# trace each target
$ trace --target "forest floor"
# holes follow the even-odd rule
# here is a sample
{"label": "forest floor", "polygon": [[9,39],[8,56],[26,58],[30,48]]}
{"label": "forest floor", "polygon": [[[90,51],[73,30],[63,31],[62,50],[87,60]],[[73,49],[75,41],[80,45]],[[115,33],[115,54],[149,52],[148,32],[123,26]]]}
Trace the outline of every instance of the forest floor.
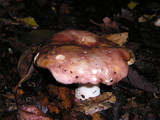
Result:
{"label": "forest floor", "polygon": [[[122,120],[160,120],[160,3],[155,1],[144,1],[142,0],[137,2],[124,0],[124,3],[115,0],[111,1],[95,1],[87,0],[83,2],[80,0],[75,1],[73,0],[62,1],[36,0],[35,1],[29,0],[0,0],[0,120],[21,120],[32,119],[36,120],[40,119],[45,120]],[[73,111],[74,105],[74,100],[73,93],[74,85],[63,85],[53,80],[54,79],[48,71],[37,68],[30,78],[21,85],[15,95],[13,89],[20,79],[17,67],[20,56],[24,54],[26,49],[27,49],[31,46],[40,44],[44,40],[56,32],[65,29],[79,29],[89,31],[101,35],[127,32],[128,34],[127,43],[124,44],[134,52],[136,59],[135,63],[131,66],[132,70],[130,74],[129,82],[120,82],[112,86],[107,86],[101,85],[101,92],[106,94],[100,98],[92,101],[97,101],[104,98],[111,93],[116,97],[116,103],[111,108],[88,115],[80,110]],[[85,112],[91,110],[95,104],[89,101],[87,109],[83,103]],[[26,112],[27,109],[31,109],[32,111]],[[99,103],[95,105],[97,107],[102,103]],[[25,66],[24,71],[28,70]]]}

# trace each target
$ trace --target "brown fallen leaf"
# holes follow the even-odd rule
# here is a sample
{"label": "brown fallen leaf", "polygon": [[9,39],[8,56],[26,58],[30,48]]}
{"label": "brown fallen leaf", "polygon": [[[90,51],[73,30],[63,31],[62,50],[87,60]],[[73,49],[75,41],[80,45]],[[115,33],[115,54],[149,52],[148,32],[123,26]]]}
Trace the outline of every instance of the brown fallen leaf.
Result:
{"label": "brown fallen leaf", "polygon": [[149,15],[146,14],[142,15],[142,16],[138,18],[138,22],[140,23],[147,22],[154,18],[156,15],[156,14]]}
{"label": "brown fallen leaf", "polygon": [[70,118],[72,117],[72,116],[70,112],[74,104],[73,101],[74,101],[73,97],[72,92],[69,88],[60,86],[52,85],[51,84],[46,87],[47,89],[47,93],[49,93],[49,96],[44,94],[43,92],[38,92],[38,104],[43,107],[48,108],[48,111],[52,114],[54,114],[58,116],[60,115],[60,118],[63,118],[65,120],[74,120]]}
{"label": "brown fallen leaf", "polygon": [[53,119],[49,117],[36,107],[37,106],[31,105],[21,105],[23,106],[19,106],[18,115],[18,120],[53,120]]}
{"label": "brown fallen leaf", "polygon": [[73,100],[74,98],[72,92],[69,88],[65,87],[61,87],[53,85],[51,85],[51,84],[47,86],[47,88],[51,96],[57,96],[57,106],[62,109],[68,110],[71,109],[71,108],[73,104]]}
{"label": "brown fallen leaf", "polygon": [[49,109],[50,113],[53,114],[51,113],[58,114],[60,113],[60,111],[56,103],[52,101],[49,101],[49,98],[42,93],[43,92],[38,92],[38,100],[40,101],[38,101],[41,106],[44,106]]}
{"label": "brown fallen leaf", "polygon": [[105,34],[101,36],[104,37],[104,38],[113,42],[121,46],[124,45],[125,42],[126,44],[128,36],[128,32],[124,32],[122,33],[109,34]]}
{"label": "brown fallen leaf", "polygon": [[90,116],[92,116],[92,120],[102,120],[100,114],[96,113],[95,113]]}
{"label": "brown fallen leaf", "polygon": [[146,79],[145,77],[137,72],[136,69],[132,68],[133,67],[129,67],[129,69],[128,76],[121,81],[124,82],[134,87],[148,92],[159,93],[160,93],[160,90]]}
{"label": "brown fallen leaf", "polygon": [[6,98],[9,99],[10,99],[14,100],[15,99],[15,95],[12,93],[8,92],[7,94],[6,92]]}
{"label": "brown fallen leaf", "polygon": [[18,62],[17,68],[18,70],[19,76],[20,74],[21,79],[15,87],[14,86],[13,92],[16,92],[18,88],[21,84],[22,83],[25,81],[31,76],[35,69],[33,65],[33,62],[32,61],[34,56],[34,52],[35,52],[37,48],[36,46],[33,46],[31,47],[25,51],[24,52],[21,56]]}
{"label": "brown fallen leaf", "polygon": [[31,65],[33,57],[34,57],[34,52],[35,52],[37,47],[33,46],[34,47],[31,47],[23,52],[20,58],[19,59],[17,67],[18,71],[19,74],[21,78],[22,78],[27,75],[29,69]]}
{"label": "brown fallen leaf", "polygon": [[87,99],[82,101],[77,102],[74,107],[73,110],[73,111],[85,113],[87,115],[102,111],[103,110],[105,110],[109,108],[113,107],[113,105],[114,105],[116,101],[116,97],[110,92],[105,92],[107,93],[103,93],[102,95],[92,98]]}

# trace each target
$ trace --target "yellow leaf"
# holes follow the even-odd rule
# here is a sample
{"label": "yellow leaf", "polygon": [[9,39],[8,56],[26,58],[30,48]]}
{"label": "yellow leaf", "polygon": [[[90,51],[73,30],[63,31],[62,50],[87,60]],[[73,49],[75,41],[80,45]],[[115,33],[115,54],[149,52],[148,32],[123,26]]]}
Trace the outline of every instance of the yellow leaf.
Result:
{"label": "yellow leaf", "polygon": [[128,3],[128,8],[133,9],[140,3],[134,1],[130,1],[130,3]]}
{"label": "yellow leaf", "polygon": [[13,17],[15,18],[17,22],[22,22],[27,25],[29,25],[35,28],[37,28],[39,26],[36,22],[34,18],[30,17],[23,18],[19,18]]}

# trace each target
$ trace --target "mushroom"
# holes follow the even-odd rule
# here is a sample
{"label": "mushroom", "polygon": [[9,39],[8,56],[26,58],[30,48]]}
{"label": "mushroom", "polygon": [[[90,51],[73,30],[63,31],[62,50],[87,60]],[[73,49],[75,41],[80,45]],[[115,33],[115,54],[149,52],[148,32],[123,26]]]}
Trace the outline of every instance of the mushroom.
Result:
{"label": "mushroom", "polygon": [[106,85],[112,85],[118,82],[123,78],[127,76],[128,72],[128,66],[134,62],[134,56],[132,52],[128,49],[124,47],[118,45],[99,36],[93,33],[87,31],[77,30],[64,30],[53,35],[40,49],[34,58],[34,64],[42,68],[48,69],[56,80],[60,83],[65,84],[74,84],[74,83],[78,84],[78,88],[75,89],[75,97],[80,100],[83,100],[100,95],[100,89],[99,84],[102,83]]}

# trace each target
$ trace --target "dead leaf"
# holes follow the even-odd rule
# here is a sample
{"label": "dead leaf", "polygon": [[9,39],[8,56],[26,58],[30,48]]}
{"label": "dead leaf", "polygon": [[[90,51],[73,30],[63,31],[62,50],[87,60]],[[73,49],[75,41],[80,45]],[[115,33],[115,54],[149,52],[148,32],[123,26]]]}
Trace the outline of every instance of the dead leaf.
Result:
{"label": "dead leaf", "polygon": [[57,96],[58,101],[57,99],[57,105],[59,108],[67,110],[71,109],[73,102],[73,96],[72,92],[69,88],[65,87],[60,87],[53,85],[48,85],[47,88],[51,96],[52,95]]}
{"label": "dead leaf", "polygon": [[110,92],[105,92],[107,93],[103,93],[102,95],[92,98],[87,99],[82,101],[77,102],[74,107],[73,110],[73,111],[78,112],[76,111],[84,113],[87,115],[95,113],[100,111],[105,110],[109,108],[113,107],[113,105],[114,105],[116,101],[116,97]]}
{"label": "dead leaf", "polygon": [[16,92],[19,86],[21,86],[21,84],[25,81],[31,76],[35,69],[33,65],[33,62],[32,61],[34,56],[34,52],[35,52],[37,48],[36,46],[33,46],[31,47],[24,52],[21,56],[18,62],[17,68],[18,70],[19,76],[20,74],[21,79],[14,88],[13,91],[14,92]]}
{"label": "dead leaf", "polygon": [[14,100],[15,99],[15,95],[14,94],[9,92],[9,93],[6,94],[6,98],[9,99],[10,99]]}
{"label": "dead leaf", "polygon": [[101,115],[97,113],[93,113],[95,114],[91,114],[92,118],[92,120],[102,120],[101,117]]}
{"label": "dead leaf", "polygon": [[160,90],[153,85],[143,76],[139,74],[136,70],[131,67],[129,67],[129,72],[127,77],[122,80],[122,82],[124,82],[133,86],[136,88],[149,92],[158,93],[160,93]]}
{"label": "dead leaf", "polygon": [[138,20],[140,23],[147,22],[156,16],[156,14],[149,15],[145,14],[143,15],[142,16],[138,18]]}
{"label": "dead leaf", "polygon": [[53,120],[53,119],[49,117],[36,107],[37,106],[31,105],[23,105],[19,107],[18,114],[18,120]]}
{"label": "dead leaf", "polygon": [[103,38],[104,36],[104,38],[113,42],[121,46],[125,43],[127,42],[128,34],[128,32],[126,32],[122,33],[108,34],[102,35]]}
{"label": "dead leaf", "polygon": [[32,60],[34,56],[33,54],[35,53],[37,47],[35,46],[33,46],[29,48],[24,51],[20,57],[18,63],[17,67],[18,71],[19,74],[21,78],[22,78],[27,75],[28,72],[32,62]]}
{"label": "dead leaf", "polygon": [[38,103],[39,102],[41,106],[44,106],[48,108],[50,112],[51,113],[55,114],[59,114],[60,112],[60,111],[57,104],[52,101],[49,101],[49,98],[42,93],[43,92],[38,92],[38,101],[39,99]]}

